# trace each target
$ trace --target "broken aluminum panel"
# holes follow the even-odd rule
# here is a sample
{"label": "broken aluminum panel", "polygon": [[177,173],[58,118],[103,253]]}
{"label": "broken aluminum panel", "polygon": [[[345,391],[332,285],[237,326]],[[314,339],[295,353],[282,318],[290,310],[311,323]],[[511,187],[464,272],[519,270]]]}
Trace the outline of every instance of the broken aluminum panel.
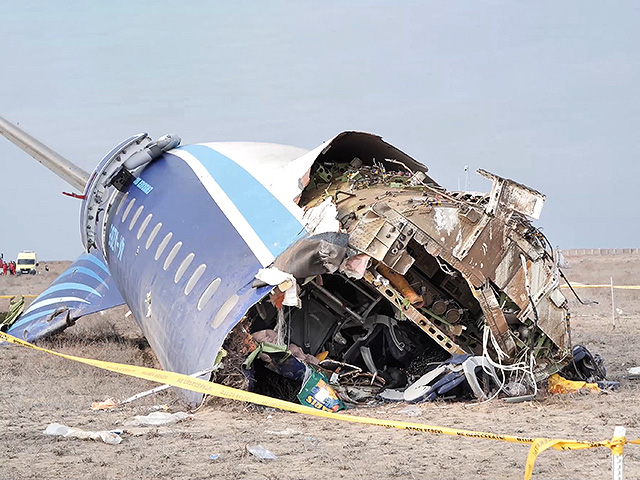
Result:
{"label": "broken aluminum panel", "polygon": [[369,270],[364,276],[364,280],[372,286],[389,300],[396,310],[400,315],[409,319],[428,335],[445,350],[453,355],[457,354],[468,353],[454,341],[450,336],[440,329],[411,305],[390,285],[386,285],[376,280]]}
{"label": "broken aluminum panel", "polygon": [[[556,345],[559,359],[570,345],[566,322],[566,303],[558,288],[558,271],[552,256],[545,248],[544,240],[527,217],[538,218],[544,203],[544,195],[519,183],[482,171],[482,175],[493,180],[493,188],[489,195],[461,192],[447,192],[436,185],[416,185],[384,172],[377,178],[367,171],[367,182],[361,182],[362,175],[334,167],[323,170],[325,176],[303,194],[310,207],[331,196],[337,199],[338,217],[349,236],[349,246],[358,252],[365,253],[403,275],[412,273],[417,267],[427,284],[423,287],[430,291],[431,274],[438,278],[437,285],[446,305],[453,301],[449,293],[441,289],[447,284],[442,275],[462,275],[472,294],[479,304],[480,318],[473,309],[461,309],[454,303],[450,306],[460,317],[464,314],[472,317],[456,319],[462,325],[471,327],[486,323],[502,351],[514,360],[524,343],[515,341],[522,335],[521,329],[537,328]],[[446,266],[436,269],[415,263],[424,254],[408,252],[410,242],[423,248],[427,254]],[[478,330],[455,337],[461,340],[465,339],[477,349],[482,342]],[[431,310],[417,313],[432,322],[439,321]],[[341,171],[341,176],[331,179],[325,175],[333,171]],[[506,311],[519,325],[510,325],[505,315]],[[335,197],[336,192],[349,192],[345,196]],[[425,326],[412,319],[419,326]]]}
{"label": "broken aluminum panel", "polygon": [[503,178],[479,168],[478,173],[482,176],[492,181],[493,185],[487,210],[490,214],[494,213],[498,206],[502,208],[508,208],[537,220],[540,216],[546,196],[526,186],[508,179]]}
{"label": "broken aluminum panel", "polygon": [[505,353],[511,356],[515,353],[516,346],[514,341],[510,334],[510,329],[504,314],[493,291],[490,286],[487,284],[479,289],[471,288],[474,295],[480,304],[484,313],[485,320],[487,323],[498,343]]}
{"label": "broken aluminum panel", "polygon": [[350,246],[355,249],[377,260],[381,261],[401,274],[405,274],[413,263],[414,259],[406,253],[406,246],[415,233],[416,228],[402,216],[383,204],[377,204],[381,212],[377,212],[372,206],[358,221],[350,231]]}

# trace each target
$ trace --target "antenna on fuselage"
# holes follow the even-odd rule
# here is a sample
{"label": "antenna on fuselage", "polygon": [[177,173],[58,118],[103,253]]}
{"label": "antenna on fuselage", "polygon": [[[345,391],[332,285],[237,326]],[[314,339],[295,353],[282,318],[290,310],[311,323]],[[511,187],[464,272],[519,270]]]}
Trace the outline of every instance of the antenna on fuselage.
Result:
{"label": "antenna on fuselage", "polygon": [[82,192],[89,179],[89,173],[30,135],[17,126],[0,116],[0,134],[6,138],[53,172],[72,186]]}

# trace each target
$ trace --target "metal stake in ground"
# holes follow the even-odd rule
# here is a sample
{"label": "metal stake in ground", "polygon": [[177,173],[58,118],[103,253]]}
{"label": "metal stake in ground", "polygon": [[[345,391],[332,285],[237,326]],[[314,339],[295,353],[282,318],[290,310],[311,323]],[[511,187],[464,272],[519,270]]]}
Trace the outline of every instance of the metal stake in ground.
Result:
{"label": "metal stake in ground", "polygon": [[613,329],[615,330],[616,326],[615,310],[614,297],[614,290],[612,277],[610,277],[611,298],[612,314]]}
{"label": "metal stake in ground", "polygon": [[[613,480],[623,480],[624,477],[623,472],[623,447],[624,443],[622,443],[618,446],[611,447],[612,457],[612,466]],[[614,432],[612,441],[625,441],[626,428],[622,426],[615,426]]]}

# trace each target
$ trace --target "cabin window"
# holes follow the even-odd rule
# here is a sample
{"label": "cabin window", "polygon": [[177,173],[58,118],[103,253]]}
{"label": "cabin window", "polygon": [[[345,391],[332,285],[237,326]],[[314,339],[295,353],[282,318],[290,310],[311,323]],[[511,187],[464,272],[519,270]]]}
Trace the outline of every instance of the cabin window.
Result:
{"label": "cabin window", "polygon": [[140,227],[137,234],[137,239],[140,240],[144,233],[152,218],[153,214],[148,214],[145,218],[140,226]]}
{"label": "cabin window", "polygon": [[178,268],[174,277],[174,283],[178,283],[193,260],[195,256],[194,252],[187,255]]}
{"label": "cabin window", "polygon": [[188,281],[185,287],[184,291],[185,295],[189,295],[195,286],[198,281],[201,277],[206,269],[206,265],[201,263],[196,269]]}
{"label": "cabin window", "polygon": [[162,226],[163,225],[160,221],[154,228],[151,232],[148,239],[147,240],[145,247],[148,250],[155,239],[160,230]]}
{"label": "cabin window", "polygon": [[169,267],[181,248],[183,242],[179,241],[173,247],[165,260],[163,268],[166,271]]}
{"label": "cabin window", "polygon": [[125,222],[136,200],[135,198],[132,198],[126,208],[123,214],[122,218],[122,222]]}
{"label": "cabin window", "polygon": [[155,258],[157,261],[162,254],[172,237],[172,232],[169,232],[163,239],[159,245],[156,251]]}
{"label": "cabin window", "polygon": [[211,282],[205,290],[201,296],[197,305],[198,310],[201,311],[212,297],[218,288],[221,282],[221,278],[217,278]]}
{"label": "cabin window", "polygon": [[126,192],[119,203],[116,211],[116,215],[118,215],[122,209],[128,197],[129,193],[127,192]]}
{"label": "cabin window", "polygon": [[140,205],[132,217],[129,227],[129,231],[131,231],[136,223],[142,212],[144,208],[144,206]]}
{"label": "cabin window", "polygon": [[216,328],[220,326],[238,302],[239,298],[237,294],[233,294],[232,296],[228,298],[225,302],[220,308],[216,314],[212,322],[211,327]]}

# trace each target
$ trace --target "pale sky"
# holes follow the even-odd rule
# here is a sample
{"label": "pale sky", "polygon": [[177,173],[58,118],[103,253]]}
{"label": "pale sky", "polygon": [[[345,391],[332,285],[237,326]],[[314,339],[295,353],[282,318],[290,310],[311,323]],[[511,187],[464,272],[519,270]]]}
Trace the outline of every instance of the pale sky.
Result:
{"label": "pale sky", "polygon": [[[487,191],[490,184],[474,173],[479,167],[525,184],[548,195],[538,226],[560,248],[640,246],[639,186],[640,121],[640,2],[496,2],[374,2],[241,2],[111,1],[107,2],[3,1],[0,19],[0,114],[89,171],[111,147],[131,135],[145,130],[155,138],[171,131],[181,136],[184,144],[212,141],[268,141],[311,149],[344,129],[374,132],[429,167],[431,177],[450,189],[465,185],[465,164],[471,169],[471,189]],[[73,259],[81,253],[78,219],[79,201],[62,196],[60,192],[71,188],[8,141],[0,138],[0,252],[13,259],[19,250],[34,249],[42,260]]]}

